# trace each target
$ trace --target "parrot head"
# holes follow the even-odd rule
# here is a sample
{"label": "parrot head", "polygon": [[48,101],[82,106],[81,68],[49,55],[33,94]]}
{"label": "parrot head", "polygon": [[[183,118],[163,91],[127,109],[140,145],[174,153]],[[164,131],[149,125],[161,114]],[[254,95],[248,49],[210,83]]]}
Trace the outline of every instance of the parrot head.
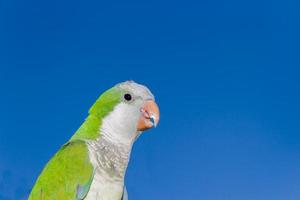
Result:
{"label": "parrot head", "polygon": [[[97,127],[99,134],[105,136],[105,137],[115,141],[134,141],[140,133],[146,130],[157,126],[160,117],[159,110],[153,95],[147,87],[132,81],[127,81],[118,84],[105,92],[101,95],[90,109],[89,112],[89,119],[95,118],[100,120],[99,126]],[[84,127],[82,129],[87,130]]]}

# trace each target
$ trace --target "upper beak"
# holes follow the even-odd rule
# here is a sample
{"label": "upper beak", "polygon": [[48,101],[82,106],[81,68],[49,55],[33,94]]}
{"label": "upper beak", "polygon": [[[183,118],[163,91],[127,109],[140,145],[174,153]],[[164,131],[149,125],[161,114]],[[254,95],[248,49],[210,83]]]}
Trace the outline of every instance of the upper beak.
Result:
{"label": "upper beak", "polygon": [[137,125],[137,130],[139,131],[143,131],[153,127],[156,127],[159,121],[159,109],[156,103],[152,100],[147,100],[141,108],[140,110],[141,114],[140,118]]}

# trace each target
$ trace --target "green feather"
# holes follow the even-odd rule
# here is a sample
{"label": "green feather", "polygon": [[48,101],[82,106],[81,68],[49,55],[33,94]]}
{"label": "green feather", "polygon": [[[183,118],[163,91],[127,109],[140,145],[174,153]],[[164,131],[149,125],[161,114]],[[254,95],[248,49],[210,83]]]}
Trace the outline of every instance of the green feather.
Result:
{"label": "green feather", "polygon": [[96,140],[99,136],[99,130],[101,126],[103,118],[108,115],[121,100],[121,97],[124,92],[118,87],[113,87],[102,94],[90,109],[89,114],[85,121],[75,133],[67,144],[62,147],[48,163],[40,175],[35,184],[28,199],[31,200],[70,200],[81,199],[86,195],[93,180],[93,167],[89,160],[88,149],[85,140]]}
{"label": "green feather", "polygon": [[85,121],[72,137],[71,140],[85,139],[89,139],[93,140],[98,138],[99,134],[99,129],[102,123],[102,119],[111,112],[116,105],[120,102],[122,93],[117,87],[113,87],[102,94],[90,109],[89,111],[89,115]]}
{"label": "green feather", "polygon": [[29,197],[29,200],[49,200],[60,199],[69,200],[76,199],[77,189],[78,185],[84,185],[90,182],[94,170],[92,165],[89,160],[88,153],[87,145],[82,141],[72,141],[63,146],[48,163],[37,180],[35,185]]}
{"label": "green feather", "polygon": [[83,185],[78,185],[77,188],[76,196],[76,200],[83,200],[86,196],[88,193],[94,177],[95,171],[95,169],[92,176],[91,175],[89,181]]}

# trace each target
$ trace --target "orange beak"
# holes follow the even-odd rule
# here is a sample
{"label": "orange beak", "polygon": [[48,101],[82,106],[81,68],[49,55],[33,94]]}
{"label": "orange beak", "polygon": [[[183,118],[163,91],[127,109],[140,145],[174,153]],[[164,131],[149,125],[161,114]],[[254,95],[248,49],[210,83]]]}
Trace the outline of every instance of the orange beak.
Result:
{"label": "orange beak", "polygon": [[159,109],[156,103],[152,100],[147,100],[144,104],[140,110],[141,114],[137,126],[137,130],[139,131],[143,131],[153,127],[156,127],[159,121]]}

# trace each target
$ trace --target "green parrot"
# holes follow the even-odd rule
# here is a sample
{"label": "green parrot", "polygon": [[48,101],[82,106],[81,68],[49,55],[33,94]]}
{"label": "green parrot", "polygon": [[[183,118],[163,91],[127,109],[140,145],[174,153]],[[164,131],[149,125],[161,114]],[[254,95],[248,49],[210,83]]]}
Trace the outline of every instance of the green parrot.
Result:
{"label": "green parrot", "polygon": [[126,188],[124,185],[124,178],[130,155],[133,143],[143,131],[156,126],[159,120],[159,108],[155,102],[154,97],[148,88],[132,81],[127,81],[116,85],[102,94],[92,106],[89,111],[89,115],[84,122],[74,134],[67,143],[63,145],[47,164],[38,178],[29,196],[29,200],[124,200],[128,199]]}

